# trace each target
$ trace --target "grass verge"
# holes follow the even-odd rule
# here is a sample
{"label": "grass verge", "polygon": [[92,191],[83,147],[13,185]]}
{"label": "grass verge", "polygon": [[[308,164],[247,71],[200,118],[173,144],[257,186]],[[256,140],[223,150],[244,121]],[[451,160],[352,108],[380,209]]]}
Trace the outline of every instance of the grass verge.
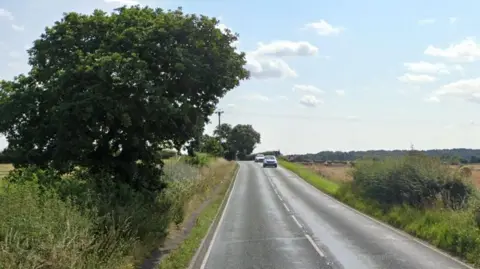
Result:
{"label": "grass verge", "polygon": [[217,213],[220,209],[223,199],[227,193],[229,187],[238,168],[238,163],[229,176],[229,180],[226,180],[221,186],[219,191],[211,198],[210,202],[199,215],[195,225],[186,239],[173,251],[165,258],[159,266],[160,269],[183,269],[188,267],[190,262],[195,254],[201,242],[206,235],[210,226],[215,219]]}
{"label": "grass verge", "polygon": [[335,182],[324,178],[320,176],[310,169],[304,166],[279,159],[278,163],[282,166],[293,172],[318,189],[323,191],[333,196],[338,190],[340,186]]}
{"label": "grass verge", "polygon": [[[478,200],[472,198],[468,207],[459,210],[448,209],[443,206],[431,205],[423,208],[411,206],[406,203],[387,206],[377,200],[367,198],[355,189],[353,182],[345,183],[338,183],[324,178],[300,164],[292,163],[283,160],[279,160],[280,165],[293,172],[318,189],[332,196],[338,200],[368,215],[425,241],[434,246],[476,266],[480,266],[480,231],[478,222],[479,216],[475,212],[478,207]],[[392,174],[385,173],[385,169],[376,167],[376,171],[359,168],[356,168],[358,173],[368,172],[368,176],[372,177],[372,182],[378,178],[393,179]],[[407,174],[400,178],[404,180],[415,178],[415,174]],[[423,169],[422,173],[429,175],[438,171],[430,172]],[[409,182],[399,181],[402,185]],[[394,167],[396,173],[399,167]]]}
{"label": "grass verge", "polygon": [[0,181],[0,250],[0,268],[5,269],[25,268],[74,269],[116,269],[137,268],[152,251],[162,245],[171,234],[171,227],[181,226],[185,217],[193,210],[221,184],[225,175],[233,169],[234,164],[222,159],[211,160],[197,165],[192,165],[182,161],[169,162],[164,168],[164,175],[160,179],[168,186],[160,192],[141,192],[114,181],[107,175],[86,173],[83,169],[62,177],[55,170],[30,167],[13,171]]}

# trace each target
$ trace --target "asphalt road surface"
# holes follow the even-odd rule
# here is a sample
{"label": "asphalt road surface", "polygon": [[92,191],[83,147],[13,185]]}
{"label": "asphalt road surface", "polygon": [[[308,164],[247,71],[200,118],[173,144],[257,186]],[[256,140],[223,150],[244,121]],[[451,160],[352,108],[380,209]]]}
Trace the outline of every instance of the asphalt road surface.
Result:
{"label": "asphalt road surface", "polygon": [[240,169],[223,213],[204,254],[199,259],[197,269],[251,269],[256,268],[271,269],[315,269],[319,268],[372,269],[376,268],[395,269],[462,269],[471,268],[430,247],[411,237],[388,227],[349,208],[320,192],[285,168],[262,168],[260,164],[252,162],[240,162]]}

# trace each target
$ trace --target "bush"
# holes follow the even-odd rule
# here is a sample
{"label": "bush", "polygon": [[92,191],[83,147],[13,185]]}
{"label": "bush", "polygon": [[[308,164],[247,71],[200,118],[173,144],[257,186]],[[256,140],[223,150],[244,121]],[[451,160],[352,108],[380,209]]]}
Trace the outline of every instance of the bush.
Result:
{"label": "bush", "polygon": [[82,268],[117,269],[129,264],[137,264],[164,240],[170,223],[181,223],[184,216],[184,207],[188,200],[200,190],[201,185],[208,181],[200,173],[199,169],[182,162],[171,162],[164,166],[165,175],[158,179],[169,186],[161,193],[138,191],[127,185],[116,182],[107,174],[97,173],[95,177],[81,169],[67,176],[61,177],[53,170],[43,170],[32,167],[16,170],[6,177],[0,195],[0,248],[3,252],[0,256],[0,264],[5,268]]}
{"label": "bush", "polygon": [[93,212],[81,210],[68,201],[62,201],[53,191],[41,192],[37,182],[33,181],[15,184],[6,184],[0,193],[0,246],[1,251],[0,262],[3,268],[38,268],[42,266],[46,268],[118,268],[125,260],[120,250],[126,250],[135,240],[117,240],[117,238],[111,238],[117,231],[112,229],[109,234],[104,234],[100,236],[95,236],[95,217]]}
{"label": "bush", "polygon": [[419,155],[411,155],[400,158],[391,158],[378,161],[369,160],[365,160],[357,162],[352,172],[353,178],[353,190],[365,198],[377,201],[382,205],[389,206],[406,204],[416,207],[432,207],[440,197],[443,205],[449,208],[457,209],[465,206],[472,191],[471,184],[468,184],[467,180],[461,173],[457,173],[448,167],[442,164],[440,160]]}
{"label": "bush", "polygon": [[459,172],[462,176],[467,177],[471,177],[472,175],[472,170],[467,166],[462,166],[459,168]]}
{"label": "bush", "polygon": [[202,167],[207,165],[210,163],[211,159],[206,153],[195,153],[195,155],[193,156],[189,156],[185,158],[185,162],[191,165],[198,166]]}

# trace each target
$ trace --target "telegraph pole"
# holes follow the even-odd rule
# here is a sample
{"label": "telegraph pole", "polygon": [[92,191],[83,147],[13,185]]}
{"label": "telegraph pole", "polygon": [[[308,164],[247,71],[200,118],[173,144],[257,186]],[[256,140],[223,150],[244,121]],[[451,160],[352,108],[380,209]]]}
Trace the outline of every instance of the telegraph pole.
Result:
{"label": "telegraph pole", "polygon": [[216,112],[215,112],[218,116],[218,127],[220,127],[221,123],[221,114],[225,113],[223,112],[225,111],[220,110]]}

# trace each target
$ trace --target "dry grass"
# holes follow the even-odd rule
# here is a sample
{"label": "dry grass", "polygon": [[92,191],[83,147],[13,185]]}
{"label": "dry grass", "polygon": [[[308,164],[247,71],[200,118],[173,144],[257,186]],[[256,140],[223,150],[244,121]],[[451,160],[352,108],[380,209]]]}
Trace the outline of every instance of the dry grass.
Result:
{"label": "dry grass", "polygon": [[[465,165],[470,168],[472,172],[472,180],[475,185],[476,186],[480,188],[480,164],[468,164],[470,165]],[[462,166],[460,165],[452,165],[451,167],[455,169],[457,169]]]}
{"label": "dry grass", "polygon": [[[184,206],[184,221],[187,221],[188,219],[198,208],[206,199],[210,198],[213,191],[219,186],[226,181],[230,180],[229,176],[231,172],[235,166],[235,162],[230,162],[219,158],[210,164],[209,166],[203,167],[200,170],[202,180],[198,184],[195,194],[189,199]],[[169,237],[173,237],[178,236],[178,232],[182,232],[185,224],[184,222],[179,225],[171,224],[169,228]]]}
{"label": "dry grass", "polygon": [[339,164],[333,164],[329,166],[322,164],[314,164],[310,165],[305,165],[320,175],[326,178],[338,181],[351,181],[352,179],[351,174],[350,176],[348,172],[351,167],[349,165]]}
{"label": "dry grass", "polygon": [[[351,175],[349,175],[349,170],[352,168],[348,165],[342,164],[333,164],[328,166],[322,163],[318,163],[316,164],[304,165],[318,174],[326,178],[338,181],[351,181],[352,179]],[[480,189],[480,164],[465,165],[470,168],[472,172],[472,180],[475,185]],[[457,165],[451,165],[452,169],[457,169],[461,166]]]}
{"label": "dry grass", "polygon": [[7,175],[9,171],[13,170],[13,165],[9,164],[0,164],[0,178],[1,178]]}

